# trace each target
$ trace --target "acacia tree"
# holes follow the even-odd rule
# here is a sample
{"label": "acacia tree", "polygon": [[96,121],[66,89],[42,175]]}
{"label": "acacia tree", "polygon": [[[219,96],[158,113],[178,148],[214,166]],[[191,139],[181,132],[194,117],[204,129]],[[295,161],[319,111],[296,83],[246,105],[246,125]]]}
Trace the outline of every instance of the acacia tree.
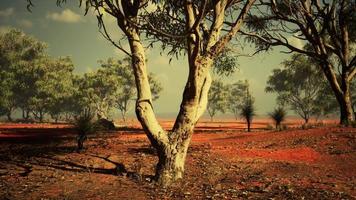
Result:
{"label": "acacia tree", "polygon": [[211,121],[213,121],[214,117],[218,112],[225,113],[227,109],[227,101],[229,93],[228,94],[227,87],[222,81],[218,80],[213,80],[215,81],[212,81],[211,87],[208,94],[208,102],[207,109],[209,116],[210,114]]}
{"label": "acacia tree", "polygon": [[70,57],[61,57],[56,59],[52,58],[48,66],[49,70],[45,77],[41,79],[38,85],[39,91],[40,93],[44,94],[40,100],[40,103],[42,100],[42,105],[46,105],[45,109],[47,114],[48,114],[57,122],[63,115],[65,111],[66,105],[73,94],[74,90],[73,85],[73,74],[74,66],[72,61]]}
{"label": "acacia tree", "polygon": [[246,91],[248,90],[249,85],[247,81],[248,80],[244,81],[240,80],[228,86],[229,90],[228,103],[228,107],[229,111],[233,114],[236,120],[240,117],[241,109],[243,106],[245,98]]}
{"label": "acacia tree", "polygon": [[15,108],[19,107],[25,109],[28,105],[28,100],[33,91],[29,89],[33,82],[31,80],[27,83],[21,82],[23,80],[29,80],[27,74],[23,74],[27,69],[28,73],[30,69],[26,67],[31,66],[36,59],[43,56],[46,44],[32,37],[27,35],[21,31],[15,29],[11,29],[0,36],[0,88],[1,86],[0,94],[1,98],[0,102],[2,109],[10,121],[12,120],[11,115]]}
{"label": "acacia tree", "polygon": [[[120,110],[122,118],[125,123],[126,119],[126,115],[130,109],[131,101],[135,100],[136,95],[135,80],[132,72],[131,65],[130,66],[131,61],[129,57],[126,57],[122,60],[117,60],[110,58],[105,61],[98,61],[101,65],[102,70],[106,72],[107,76],[110,76],[117,80],[117,83],[113,99],[113,106]],[[163,88],[160,82],[158,81],[153,73],[150,73],[148,79],[149,77],[150,86],[152,94],[152,100],[154,101],[158,99],[159,95]]]}
{"label": "acacia tree", "polygon": [[85,107],[90,107],[91,111],[95,113],[98,119],[109,119],[109,113],[114,104],[116,88],[119,86],[119,81],[116,75],[112,73],[108,73],[108,71],[104,69],[99,69],[95,72],[85,73],[84,76],[79,79],[78,83],[80,95],[83,97],[82,101],[84,101],[86,105]]}
{"label": "acacia tree", "polygon": [[[125,52],[131,57],[133,73],[134,73],[137,91],[136,110],[136,115],[153,147],[157,149],[159,160],[156,169],[156,179],[165,187],[183,177],[185,160],[188,148],[196,122],[205,110],[207,103],[207,95],[211,80],[209,70],[215,57],[220,54],[226,45],[238,32],[251,6],[255,0],[239,1],[224,0],[214,1],[194,1],[190,0],[178,1],[164,1],[162,6],[167,7],[158,12],[166,17],[160,18],[160,24],[164,23],[163,29],[170,25],[181,28],[185,33],[179,34],[180,42],[188,55],[189,69],[188,79],[185,87],[179,113],[171,131],[167,132],[160,126],[153,111],[152,98],[146,64],[144,47],[141,41],[142,25],[147,25],[150,30],[149,34],[154,35],[166,45],[167,38],[171,39],[178,38],[171,34],[164,34],[168,29],[162,30],[152,26],[151,20],[148,21],[141,17],[142,12],[151,1],[145,0],[135,0],[131,1],[121,0],[114,1],[104,0],[82,0],[87,10],[94,8],[97,14],[103,35],[117,47]],[[118,26],[125,36],[130,47],[130,53],[113,41],[106,30],[103,18],[103,11],[115,18]],[[168,19],[173,12],[174,23]],[[228,20],[232,16],[228,27],[224,26]],[[184,21],[174,20],[176,16],[180,17]],[[56,0],[60,4],[66,0]],[[31,5],[32,1],[28,0]]]}
{"label": "acacia tree", "polygon": [[[327,79],[338,102],[340,110],[340,123],[348,125],[353,119],[352,110],[352,105],[350,95],[350,82],[356,74],[356,55],[351,52],[352,45],[355,44],[356,34],[356,2],[352,0],[333,0],[329,1],[313,0],[259,0],[253,16],[249,18],[249,33],[242,31],[252,41],[256,43],[258,51],[266,50],[274,46],[284,46],[292,52],[303,54],[317,61],[319,67]],[[299,43],[304,43],[308,48],[301,48]],[[298,42],[291,42],[293,40]]]}
{"label": "acacia tree", "polygon": [[320,76],[319,68],[312,63],[308,57],[299,54],[295,54],[288,60],[282,61],[283,69],[274,69],[267,82],[266,92],[274,92],[278,94],[277,98],[278,102],[286,104],[301,117],[302,117],[307,125],[308,121],[312,115],[319,116],[323,110],[322,107],[326,104],[320,104],[320,98],[323,98],[328,92],[327,83],[325,80],[324,76]]}

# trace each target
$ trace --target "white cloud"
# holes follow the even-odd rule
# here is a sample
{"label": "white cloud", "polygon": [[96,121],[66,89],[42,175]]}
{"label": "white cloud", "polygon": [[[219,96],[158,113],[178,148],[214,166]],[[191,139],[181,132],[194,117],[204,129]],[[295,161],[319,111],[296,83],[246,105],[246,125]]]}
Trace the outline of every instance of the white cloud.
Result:
{"label": "white cloud", "polygon": [[26,28],[30,28],[34,25],[33,24],[30,20],[22,19],[24,20],[20,20],[17,22],[19,26],[20,25],[22,27]]}
{"label": "white cloud", "polygon": [[81,15],[78,14],[69,9],[65,9],[60,13],[48,13],[46,17],[48,19],[52,19],[50,20],[57,21],[67,23],[75,23],[79,22],[84,21],[84,20]]}
{"label": "white cloud", "polygon": [[9,17],[13,15],[14,13],[14,8],[6,8],[8,9],[0,10],[0,17]]}

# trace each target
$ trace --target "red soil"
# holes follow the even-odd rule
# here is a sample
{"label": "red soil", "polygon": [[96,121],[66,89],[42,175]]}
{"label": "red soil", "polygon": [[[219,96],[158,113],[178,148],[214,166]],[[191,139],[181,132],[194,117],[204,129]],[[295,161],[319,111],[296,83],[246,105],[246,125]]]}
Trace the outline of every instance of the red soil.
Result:
{"label": "red soil", "polygon": [[[102,133],[91,137],[86,143],[87,151],[79,154],[75,152],[75,133],[68,125],[0,124],[0,196],[9,199],[165,199],[328,199],[356,199],[356,128],[322,127],[305,130],[295,128],[280,132],[261,130],[268,122],[260,121],[251,133],[243,132],[243,123],[237,124],[229,122],[203,122],[198,124],[196,132],[193,136],[187,159],[185,179],[175,187],[162,190],[151,181],[157,159],[154,150],[150,148],[146,137],[141,130],[131,129],[108,133]],[[129,173],[116,175],[115,162],[123,164]],[[162,123],[167,130],[173,121],[165,121]],[[295,127],[299,124],[292,121],[290,125]],[[134,122],[133,127],[139,128],[138,124]]]}

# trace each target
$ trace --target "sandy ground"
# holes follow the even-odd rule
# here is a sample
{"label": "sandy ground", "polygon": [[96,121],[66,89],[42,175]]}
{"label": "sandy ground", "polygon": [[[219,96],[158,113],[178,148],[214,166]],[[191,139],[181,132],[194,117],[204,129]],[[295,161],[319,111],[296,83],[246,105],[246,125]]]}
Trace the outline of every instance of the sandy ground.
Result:
{"label": "sandy ground", "polygon": [[[338,127],[331,122],[324,126],[305,130],[298,128],[300,122],[289,122],[289,129],[279,132],[264,129],[269,122],[256,122],[252,133],[244,132],[244,124],[231,121],[221,121],[217,122],[200,122],[193,137],[187,158],[185,179],[168,189],[159,188],[152,180],[157,159],[144,134],[137,123],[132,123],[130,128],[92,135],[85,144],[86,150],[78,154],[75,150],[75,132],[69,125],[37,124],[0,124],[0,199],[314,199],[356,199],[356,129]],[[172,125],[173,121],[162,121],[163,126],[167,128]]]}

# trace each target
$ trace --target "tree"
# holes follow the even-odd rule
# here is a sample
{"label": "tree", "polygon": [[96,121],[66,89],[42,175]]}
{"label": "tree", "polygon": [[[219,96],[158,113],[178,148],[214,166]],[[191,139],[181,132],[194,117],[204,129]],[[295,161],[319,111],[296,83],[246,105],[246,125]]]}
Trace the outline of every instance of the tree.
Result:
{"label": "tree", "polygon": [[245,102],[245,96],[246,92],[248,89],[249,85],[247,81],[242,81],[240,80],[230,85],[226,88],[229,88],[228,105],[228,109],[233,113],[236,120],[241,116],[241,110]]}
{"label": "tree", "polygon": [[227,87],[222,81],[218,80],[214,80],[211,85],[208,96],[208,101],[207,110],[210,116],[211,120],[212,121],[217,112],[225,113],[227,109],[227,101],[229,93],[228,94]]}
{"label": "tree", "polygon": [[281,124],[285,119],[287,113],[283,107],[281,106],[280,106],[276,108],[270,113],[269,114],[269,115],[273,120],[275,122],[275,126],[277,130],[281,130]]}
{"label": "tree", "polygon": [[327,106],[327,104],[320,104],[323,97],[326,93],[330,93],[327,87],[327,83],[324,76],[320,76],[319,68],[313,64],[307,56],[297,54],[293,54],[290,60],[286,60],[282,63],[283,67],[282,69],[274,69],[272,75],[269,76],[265,90],[268,92],[274,92],[278,94],[277,100],[279,103],[283,103],[287,105],[301,117],[304,119],[306,125],[312,115],[320,116],[322,111],[326,111],[327,108],[322,106]]}
{"label": "tree", "polygon": [[95,72],[86,73],[83,77],[79,79],[79,90],[81,94],[83,103],[87,107],[91,109],[91,111],[95,113],[98,119],[109,119],[109,113],[114,104],[115,98],[115,94],[116,90],[119,85],[118,79],[116,75],[111,73],[104,69],[100,69]]}
{"label": "tree", "polygon": [[[166,1],[158,7],[158,12],[148,14],[144,10],[151,3],[156,3],[156,1],[135,0],[129,1],[83,0],[87,12],[91,8],[95,9],[103,35],[117,47],[129,55],[132,61],[131,65],[135,78],[137,92],[136,109],[136,115],[153,147],[157,149],[159,160],[156,169],[156,180],[165,187],[183,177],[185,160],[188,148],[196,122],[206,109],[208,92],[211,80],[209,72],[213,61],[236,34],[239,30],[251,6],[255,0],[237,1],[220,0],[216,1]],[[167,132],[160,126],[153,111],[152,98],[146,64],[144,47],[141,38],[142,28],[147,28],[147,34],[152,36],[166,44],[172,44],[174,49],[182,47],[188,56],[189,65],[189,73],[179,113],[171,131]],[[103,12],[114,17],[118,26],[125,36],[130,47],[130,53],[113,41],[106,29],[103,19]],[[173,34],[165,34],[167,30],[180,31]],[[64,2],[61,0],[57,0],[58,5]],[[160,30],[152,24],[160,25]],[[32,2],[28,0],[30,7]],[[230,16],[234,16],[230,22]]]}
{"label": "tree", "polygon": [[15,29],[11,29],[0,36],[0,85],[1,89],[0,94],[1,97],[0,102],[0,106],[4,112],[7,116],[9,121],[12,121],[11,115],[15,108],[25,106],[25,101],[29,99],[26,95],[31,93],[31,91],[24,89],[33,83],[30,81],[28,86],[24,83],[20,83],[27,74],[23,74],[26,67],[30,65],[39,57],[43,56],[46,44],[32,37],[27,35],[21,31]]}
{"label": "tree", "polygon": [[[305,55],[315,60],[327,79],[339,105],[340,111],[340,123],[347,125],[353,120],[352,109],[352,105],[350,93],[350,84],[356,73],[356,57],[355,52],[352,52],[352,47],[355,43],[356,39],[356,2],[351,0],[336,0],[328,1],[312,0],[308,1],[302,0],[259,0],[259,4],[254,13],[249,19],[249,32],[241,31],[251,41],[255,42],[258,52],[267,50],[274,46],[282,46],[293,52]],[[300,43],[304,43],[305,48],[300,47]]]}
{"label": "tree", "polygon": [[250,129],[253,118],[256,115],[255,110],[254,103],[254,99],[250,93],[249,91],[248,84],[247,82],[247,88],[245,92],[244,99],[243,103],[241,107],[240,116],[244,118],[245,119],[247,124],[247,129],[249,133],[250,131]]}
{"label": "tree", "polygon": [[45,105],[45,110],[51,117],[56,123],[60,119],[69,105],[67,105],[69,100],[74,93],[73,76],[74,65],[70,57],[61,57],[57,59],[51,58],[49,65],[47,66],[49,69],[47,74],[39,81],[38,86],[38,93],[35,95],[43,93],[38,99],[40,104]]}
{"label": "tree", "polygon": [[[106,71],[107,75],[117,79],[117,83],[116,88],[114,95],[114,100],[113,106],[120,110],[122,118],[125,123],[126,117],[131,101],[135,100],[136,92],[135,81],[130,64],[132,60],[128,57],[123,58],[125,59],[119,60],[115,60],[114,58],[110,58],[105,61],[98,61],[101,65],[102,70]],[[153,73],[150,73],[148,77],[152,94],[152,100],[154,101],[158,99],[159,95],[163,88],[160,82],[158,81]]]}

